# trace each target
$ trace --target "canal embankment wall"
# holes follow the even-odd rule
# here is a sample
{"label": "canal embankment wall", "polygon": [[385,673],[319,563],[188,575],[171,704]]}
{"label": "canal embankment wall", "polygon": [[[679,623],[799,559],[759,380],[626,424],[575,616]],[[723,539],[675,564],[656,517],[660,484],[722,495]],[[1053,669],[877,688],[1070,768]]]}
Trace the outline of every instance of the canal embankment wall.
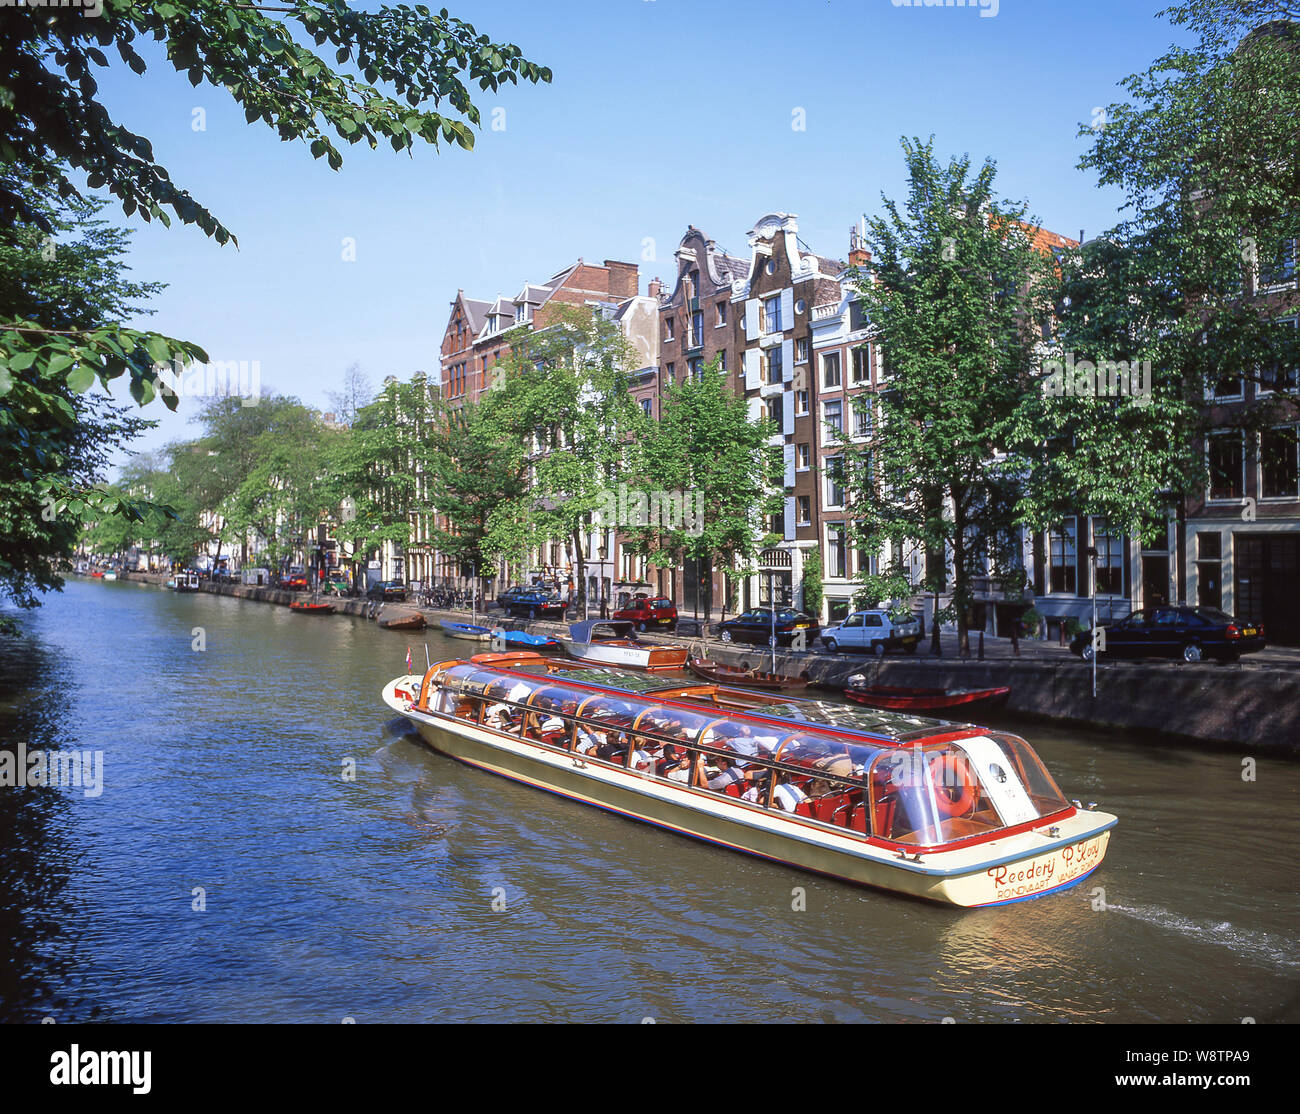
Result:
{"label": "canal embankment wall", "polygon": [[[1092,668],[1079,660],[1006,659],[978,661],[947,658],[888,656],[883,658],[811,652],[798,654],[777,650],[776,671],[792,676],[807,674],[814,686],[842,691],[851,675],[862,672],[872,684],[951,689],[978,689],[1006,685],[1011,689],[1007,712],[1093,727],[1149,732],[1154,743],[1162,738],[1201,741],[1256,754],[1300,757],[1300,670],[1165,662],[1106,662],[1098,665],[1098,694],[1092,695]],[[720,662],[770,668],[769,650],[655,633],[654,639],[691,645]],[[286,606],[303,595],[278,589],[204,582],[203,591],[252,601]],[[385,619],[420,610],[434,625],[441,617],[465,622],[467,615],[391,603],[382,606]],[[378,609],[370,600],[329,598],[339,614],[368,618]],[[535,622],[528,629],[551,635],[568,633],[564,623]],[[133,573],[129,579],[165,582],[165,577]],[[501,618],[490,612],[482,622]]]}

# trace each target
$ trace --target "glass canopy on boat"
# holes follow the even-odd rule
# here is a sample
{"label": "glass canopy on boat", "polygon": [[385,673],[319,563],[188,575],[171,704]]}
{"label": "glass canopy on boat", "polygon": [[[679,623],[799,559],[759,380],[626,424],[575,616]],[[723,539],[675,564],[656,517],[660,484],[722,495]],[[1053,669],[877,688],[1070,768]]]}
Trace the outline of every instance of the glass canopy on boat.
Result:
{"label": "glass canopy on boat", "polygon": [[[656,757],[668,743],[702,754],[707,764],[734,753],[736,764],[796,786],[808,799],[838,797],[856,831],[913,846],[933,846],[1035,821],[1069,807],[1042,763],[1024,740],[999,732],[982,733],[916,717],[815,701],[795,701],[736,710],[693,705],[675,698],[656,700],[653,689],[665,689],[664,679],[612,671],[505,672],[486,664],[460,663],[440,671],[438,711],[459,713],[465,698],[542,713],[553,726],[576,719],[587,725],[586,738]],[[625,677],[644,691],[620,687]]]}

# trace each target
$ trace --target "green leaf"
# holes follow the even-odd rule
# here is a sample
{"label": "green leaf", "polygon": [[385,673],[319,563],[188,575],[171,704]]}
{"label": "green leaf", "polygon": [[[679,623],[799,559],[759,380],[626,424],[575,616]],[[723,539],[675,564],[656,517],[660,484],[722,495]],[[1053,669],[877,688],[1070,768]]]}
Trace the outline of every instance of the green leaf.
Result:
{"label": "green leaf", "polygon": [[96,378],[94,371],[85,364],[80,364],[67,374],[66,381],[69,389],[78,394],[82,394],[89,390],[94,383]]}

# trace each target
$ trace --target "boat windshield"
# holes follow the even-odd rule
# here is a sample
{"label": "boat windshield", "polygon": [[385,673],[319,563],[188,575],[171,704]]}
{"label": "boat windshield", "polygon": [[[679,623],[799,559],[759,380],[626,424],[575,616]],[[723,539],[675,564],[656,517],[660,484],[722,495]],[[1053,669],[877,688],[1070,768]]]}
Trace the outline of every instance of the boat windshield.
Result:
{"label": "boat windshield", "polygon": [[[921,719],[806,702],[731,713],[719,707],[689,707],[668,696],[579,686],[575,677],[509,672],[468,662],[434,669],[437,694],[430,707],[521,738],[574,751],[583,759],[678,783],[685,789],[727,794],[751,807],[781,810],[817,823],[915,848],[931,847],[991,834],[1061,812],[1069,806],[1037,755],[1022,738],[999,732],[979,733]],[[820,722],[821,707],[835,710],[829,722]],[[875,739],[862,733],[869,721],[880,734]]]}

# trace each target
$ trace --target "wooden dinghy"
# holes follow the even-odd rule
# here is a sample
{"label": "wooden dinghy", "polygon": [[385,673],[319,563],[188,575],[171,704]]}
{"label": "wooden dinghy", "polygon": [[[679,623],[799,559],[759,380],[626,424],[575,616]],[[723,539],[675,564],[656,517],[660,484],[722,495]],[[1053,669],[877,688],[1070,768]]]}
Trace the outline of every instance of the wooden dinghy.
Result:
{"label": "wooden dinghy", "polygon": [[332,614],[335,610],[334,606],[329,603],[305,601],[292,601],[289,606],[290,610],[302,614],[319,615]]}
{"label": "wooden dinghy", "polygon": [[915,687],[851,685],[845,691],[844,695],[854,702],[883,710],[922,713],[955,712],[964,715],[995,710],[1005,705],[1010,693],[1010,687],[997,687],[984,689],[954,690]]}
{"label": "wooden dinghy", "polygon": [[694,657],[686,663],[691,671],[702,678],[722,684],[753,688],[769,691],[800,692],[806,689],[809,682],[806,677],[789,677],[778,674],[743,668]]}
{"label": "wooden dinghy", "polygon": [[404,631],[413,631],[423,630],[427,624],[423,615],[417,612],[412,614],[399,616],[387,619],[380,619],[377,624],[381,629]]}

